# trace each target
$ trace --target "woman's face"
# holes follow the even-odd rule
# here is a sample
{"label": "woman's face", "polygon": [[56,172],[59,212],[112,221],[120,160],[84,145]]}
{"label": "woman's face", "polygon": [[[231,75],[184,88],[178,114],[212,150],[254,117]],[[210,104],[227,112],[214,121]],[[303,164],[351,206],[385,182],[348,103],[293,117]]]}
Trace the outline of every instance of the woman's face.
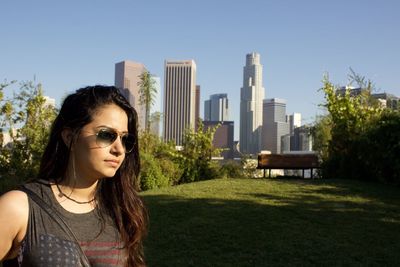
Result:
{"label": "woman's face", "polygon": [[[123,134],[128,132],[128,117],[124,110],[114,104],[110,104],[98,108],[94,114],[91,122],[82,128],[78,138],[72,148],[71,158],[70,162],[75,161],[75,171],[77,179],[84,179],[80,181],[93,182],[100,178],[109,177],[113,177],[125,158],[125,151],[120,136]],[[101,141],[97,135],[101,131],[108,131],[115,132],[119,134],[115,141],[108,145]]]}

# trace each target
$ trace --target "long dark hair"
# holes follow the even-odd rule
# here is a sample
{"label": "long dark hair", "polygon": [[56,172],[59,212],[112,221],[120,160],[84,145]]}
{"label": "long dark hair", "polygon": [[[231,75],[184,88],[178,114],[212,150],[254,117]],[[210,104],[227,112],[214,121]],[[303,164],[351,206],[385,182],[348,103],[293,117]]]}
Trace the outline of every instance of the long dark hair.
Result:
{"label": "long dark hair", "polygon": [[[146,233],[147,217],[147,213],[143,203],[137,193],[139,184],[138,178],[140,167],[138,141],[136,141],[133,150],[125,158],[122,164],[112,179],[102,179],[98,181],[95,198],[98,204],[98,209],[104,228],[104,215],[107,214],[112,218],[119,232],[126,254],[126,266],[145,266],[142,243],[144,237]],[[60,111],[53,124],[50,135],[49,142],[44,152],[41,163],[38,178],[59,183],[65,178],[70,154],[70,149],[62,140],[61,133],[64,129],[69,128],[76,134],[86,125],[92,121],[92,117],[98,108],[110,104],[115,104],[120,107],[126,112],[128,119],[128,131],[138,139],[137,126],[137,115],[135,110],[122,95],[117,88],[110,86],[102,86],[98,85],[80,89],[65,98]]]}

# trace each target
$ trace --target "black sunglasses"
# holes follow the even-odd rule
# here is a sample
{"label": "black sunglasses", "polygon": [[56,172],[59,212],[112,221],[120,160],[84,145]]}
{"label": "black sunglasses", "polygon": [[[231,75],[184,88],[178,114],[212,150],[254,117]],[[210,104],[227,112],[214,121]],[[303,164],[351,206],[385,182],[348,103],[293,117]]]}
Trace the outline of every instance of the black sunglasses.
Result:
{"label": "black sunglasses", "polygon": [[129,153],[133,150],[135,143],[135,139],[134,135],[127,133],[120,134],[116,131],[112,129],[104,128],[98,131],[95,135],[96,135],[96,143],[98,146],[103,148],[111,145],[114,143],[118,136],[121,138],[121,141],[125,151],[125,153]]}

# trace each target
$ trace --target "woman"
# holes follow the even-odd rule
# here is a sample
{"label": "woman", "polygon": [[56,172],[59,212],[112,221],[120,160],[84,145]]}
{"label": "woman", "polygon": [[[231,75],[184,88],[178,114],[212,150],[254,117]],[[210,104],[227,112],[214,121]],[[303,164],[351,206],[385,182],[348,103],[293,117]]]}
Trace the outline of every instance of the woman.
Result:
{"label": "woman", "polygon": [[18,190],[8,192],[0,198],[0,260],[17,258],[20,266],[144,266],[142,243],[146,230],[147,214],[142,201],[135,190],[138,184],[139,162],[137,126],[137,116],[135,111],[115,87],[95,86],[80,89],[66,98],[56,119],[53,124],[48,145],[45,150],[37,179],[23,186]]}

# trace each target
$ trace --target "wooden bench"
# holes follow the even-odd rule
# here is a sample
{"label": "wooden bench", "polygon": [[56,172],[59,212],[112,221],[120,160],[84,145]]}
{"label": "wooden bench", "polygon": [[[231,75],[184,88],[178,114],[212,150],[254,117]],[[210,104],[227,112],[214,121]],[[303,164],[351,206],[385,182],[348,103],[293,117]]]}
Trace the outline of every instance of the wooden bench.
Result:
{"label": "wooden bench", "polygon": [[257,169],[264,169],[264,178],[265,176],[265,169],[269,169],[269,177],[271,177],[271,169],[301,169],[303,178],[304,178],[304,169],[311,169],[311,178],[313,178],[313,169],[319,168],[318,155],[309,153],[311,154],[258,154],[258,164]]}

